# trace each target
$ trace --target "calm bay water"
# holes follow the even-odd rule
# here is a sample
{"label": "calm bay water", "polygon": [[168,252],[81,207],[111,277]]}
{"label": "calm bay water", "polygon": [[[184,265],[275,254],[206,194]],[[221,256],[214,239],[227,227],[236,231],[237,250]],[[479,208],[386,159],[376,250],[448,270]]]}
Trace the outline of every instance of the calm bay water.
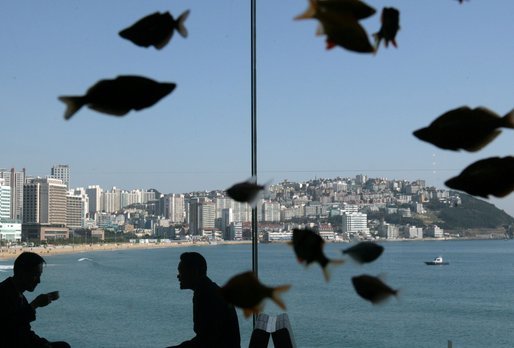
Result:
{"label": "calm bay water", "polygon": [[[418,348],[447,347],[447,340],[453,340],[453,347],[514,347],[514,241],[424,241],[420,242],[386,242],[384,254],[372,264],[361,266],[351,262],[334,269],[330,283],[325,283],[318,264],[305,269],[297,263],[291,248],[284,244],[259,245],[259,276],[267,285],[293,284],[291,290],[283,295],[298,347],[351,347]],[[183,251],[197,251],[206,256],[210,278],[222,286],[233,274],[251,269],[251,245],[219,245],[199,247],[114,251],[48,256],[41,283],[34,293],[25,293],[29,301],[39,293],[60,290],[61,298],[50,306],[38,309],[38,319],[32,326],[38,334],[51,340],[66,340],[75,348],[107,347],[164,347],[192,337],[192,290],[179,290],[176,273],[179,256]],[[401,290],[400,296],[378,306],[374,306],[358,297],[351,284],[351,276],[363,274],[383,274],[388,285]],[[251,333],[252,319],[243,319],[242,312],[238,311],[241,327],[242,347],[247,347]],[[348,244],[327,244],[325,249],[327,256],[336,258]],[[440,255],[450,262],[450,266],[425,266],[424,262]],[[268,300],[264,311],[270,314],[281,313],[280,309]],[[11,271],[0,267],[0,281],[11,275]],[[0,261],[0,266],[9,265],[13,261]]]}

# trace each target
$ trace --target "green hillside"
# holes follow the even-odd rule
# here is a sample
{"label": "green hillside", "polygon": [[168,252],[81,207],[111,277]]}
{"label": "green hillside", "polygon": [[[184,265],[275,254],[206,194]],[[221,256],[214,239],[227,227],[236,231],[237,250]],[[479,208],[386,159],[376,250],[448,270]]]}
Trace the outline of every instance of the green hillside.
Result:
{"label": "green hillside", "polygon": [[432,216],[436,217],[434,223],[445,229],[468,229],[491,228],[497,228],[506,225],[510,225],[514,223],[514,218],[503,211],[497,208],[492,204],[485,201],[463,193],[457,193],[461,198],[462,204],[455,206],[450,206],[436,201],[432,201],[424,205],[427,210],[429,210]]}

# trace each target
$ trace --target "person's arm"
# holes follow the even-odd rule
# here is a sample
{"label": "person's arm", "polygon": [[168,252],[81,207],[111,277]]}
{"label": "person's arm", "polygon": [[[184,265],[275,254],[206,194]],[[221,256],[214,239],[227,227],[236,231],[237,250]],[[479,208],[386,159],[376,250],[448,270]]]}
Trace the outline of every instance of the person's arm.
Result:
{"label": "person's arm", "polygon": [[32,346],[38,346],[45,347],[49,342],[45,339],[40,337],[31,330],[30,323],[36,319],[36,313],[34,308],[30,305],[28,303],[24,297],[22,298],[7,296],[0,301],[0,306],[2,310],[0,313],[0,323],[2,323],[5,335],[7,335],[4,340],[12,342],[16,342],[21,345],[29,347]]}
{"label": "person's arm", "polygon": [[213,343],[217,343],[222,341],[224,318],[227,314],[227,305],[218,294],[212,291],[206,291],[195,296],[193,304],[194,307],[193,312],[194,330],[197,335],[190,340],[183,342],[179,345],[172,347],[175,348],[186,348],[207,347],[212,346]]}
{"label": "person's arm", "polygon": [[204,347],[209,345],[209,343],[217,342],[221,342],[223,338],[222,335],[224,334],[223,325],[225,325],[227,312],[227,305],[218,293],[216,289],[211,288],[199,298],[199,304],[195,320],[195,332],[198,334],[192,340],[200,346]]}
{"label": "person's arm", "polygon": [[48,304],[52,302],[49,295],[47,294],[39,294],[30,304],[30,305],[34,310],[40,307],[44,307],[48,305]]}

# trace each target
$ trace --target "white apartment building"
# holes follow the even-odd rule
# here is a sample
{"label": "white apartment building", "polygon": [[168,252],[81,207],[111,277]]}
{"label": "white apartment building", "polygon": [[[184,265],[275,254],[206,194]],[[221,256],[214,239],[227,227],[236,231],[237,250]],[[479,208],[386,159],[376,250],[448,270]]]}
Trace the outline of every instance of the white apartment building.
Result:
{"label": "white apartment building", "polygon": [[243,223],[241,222],[233,222],[229,225],[227,233],[225,235],[225,239],[228,240],[242,240],[243,234]]}
{"label": "white apartment building", "polygon": [[116,188],[117,187],[113,187],[110,191],[102,192],[101,197],[101,211],[104,212],[110,213],[118,211],[120,211],[122,207],[121,206],[121,190]]}
{"label": "white apartment building", "polygon": [[84,228],[86,225],[86,218],[89,210],[88,205],[88,197],[85,193],[81,193],[80,190],[73,192],[69,192],[66,197],[67,215],[67,227],[73,229]]}
{"label": "white apartment building", "polygon": [[101,211],[102,193],[103,192],[102,188],[98,185],[91,185],[87,187],[86,192],[87,195],[89,200],[89,214],[91,217],[97,212]]}
{"label": "white apartment building", "polygon": [[120,206],[122,209],[130,205],[143,202],[142,191],[140,190],[133,190],[131,191],[122,191],[120,194]]}
{"label": "white apartment building", "polygon": [[378,226],[378,235],[383,238],[390,239],[397,239],[399,236],[399,230],[398,226],[387,223],[384,222]]}
{"label": "white apartment building", "polygon": [[1,178],[0,179],[0,222],[3,218],[4,220],[12,218],[11,217],[11,187],[5,185],[5,179]]}
{"label": "white apartment building", "polygon": [[297,205],[289,208],[285,208],[285,207],[281,208],[281,221],[287,221],[292,219],[295,218],[303,217],[305,212],[304,211],[304,205]]}
{"label": "white apartment building", "polygon": [[424,235],[427,237],[439,238],[443,238],[444,236],[444,230],[440,228],[436,225],[432,225],[425,228]]}
{"label": "white apartment building", "polygon": [[353,233],[363,232],[367,233],[369,232],[367,225],[367,214],[356,212],[358,213],[343,213],[341,217],[342,221],[342,232]]}
{"label": "white apartment building", "polygon": [[[230,198],[226,197],[220,197],[215,199],[216,209],[216,218],[221,218],[222,210],[228,208],[232,209],[233,221],[238,222],[247,222],[251,221],[251,214],[252,210],[251,206],[246,203],[243,203],[235,201]],[[263,214],[259,211],[259,215]]]}
{"label": "white apartment building", "polygon": [[68,165],[58,164],[59,165],[54,165],[51,169],[51,178],[60,179],[66,186],[67,190],[71,189],[70,188],[70,169]]}
{"label": "white apartment building", "polygon": [[280,203],[276,202],[266,201],[262,204],[261,210],[262,208],[262,221],[271,222],[280,222],[280,218],[281,208]]}
{"label": "white apartment building", "polygon": [[4,185],[11,187],[11,193],[10,218],[15,219],[21,221],[23,214],[23,189],[25,182],[26,175],[24,169],[20,172],[15,171],[15,169],[13,168],[9,170],[5,169],[0,169],[0,178],[4,179],[5,181]]}
{"label": "white apartment building", "polygon": [[23,223],[55,224],[66,225],[66,197],[67,191],[66,187],[61,180],[52,178],[37,178],[24,185],[23,214]]}
{"label": "white apartment building", "polygon": [[206,201],[201,201],[198,199],[194,199],[190,202],[189,211],[189,215],[190,233],[194,235],[200,234],[202,230],[207,229],[215,229],[216,207],[215,203]]}
{"label": "white apartment building", "polygon": [[408,226],[406,229],[406,235],[405,237],[412,239],[422,239],[423,237],[423,229],[420,227],[412,226]]}
{"label": "white apartment building", "polygon": [[163,204],[163,212],[165,217],[171,221],[175,223],[183,223],[186,217],[185,210],[185,196],[182,194],[167,194],[160,200]]}

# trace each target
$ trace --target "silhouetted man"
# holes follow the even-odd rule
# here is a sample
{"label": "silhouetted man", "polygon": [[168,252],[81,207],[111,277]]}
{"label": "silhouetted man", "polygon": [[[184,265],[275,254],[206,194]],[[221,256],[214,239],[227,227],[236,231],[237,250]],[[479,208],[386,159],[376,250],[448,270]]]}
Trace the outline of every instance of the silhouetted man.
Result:
{"label": "silhouetted man", "polygon": [[44,259],[37,254],[29,252],[24,252],[15,260],[13,269],[14,273],[13,277],[9,277],[0,283],[0,347],[19,348],[70,348],[69,344],[62,342],[51,342],[35,334],[31,329],[30,323],[36,319],[36,308],[45,306],[58,298],[58,292],[38,295],[30,304],[22,293],[26,291],[32,292],[40,282],[40,278],[43,270]]}
{"label": "silhouetted man", "polygon": [[207,266],[206,261],[202,255],[196,252],[185,252],[180,257],[177,277],[180,283],[180,289],[190,289],[194,291],[193,300],[193,316],[195,337],[178,345],[169,348],[179,347],[183,348],[192,347],[215,348],[240,348],[240,336],[238,318],[234,307],[226,302],[221,296],[219,286],[207,277]]}

